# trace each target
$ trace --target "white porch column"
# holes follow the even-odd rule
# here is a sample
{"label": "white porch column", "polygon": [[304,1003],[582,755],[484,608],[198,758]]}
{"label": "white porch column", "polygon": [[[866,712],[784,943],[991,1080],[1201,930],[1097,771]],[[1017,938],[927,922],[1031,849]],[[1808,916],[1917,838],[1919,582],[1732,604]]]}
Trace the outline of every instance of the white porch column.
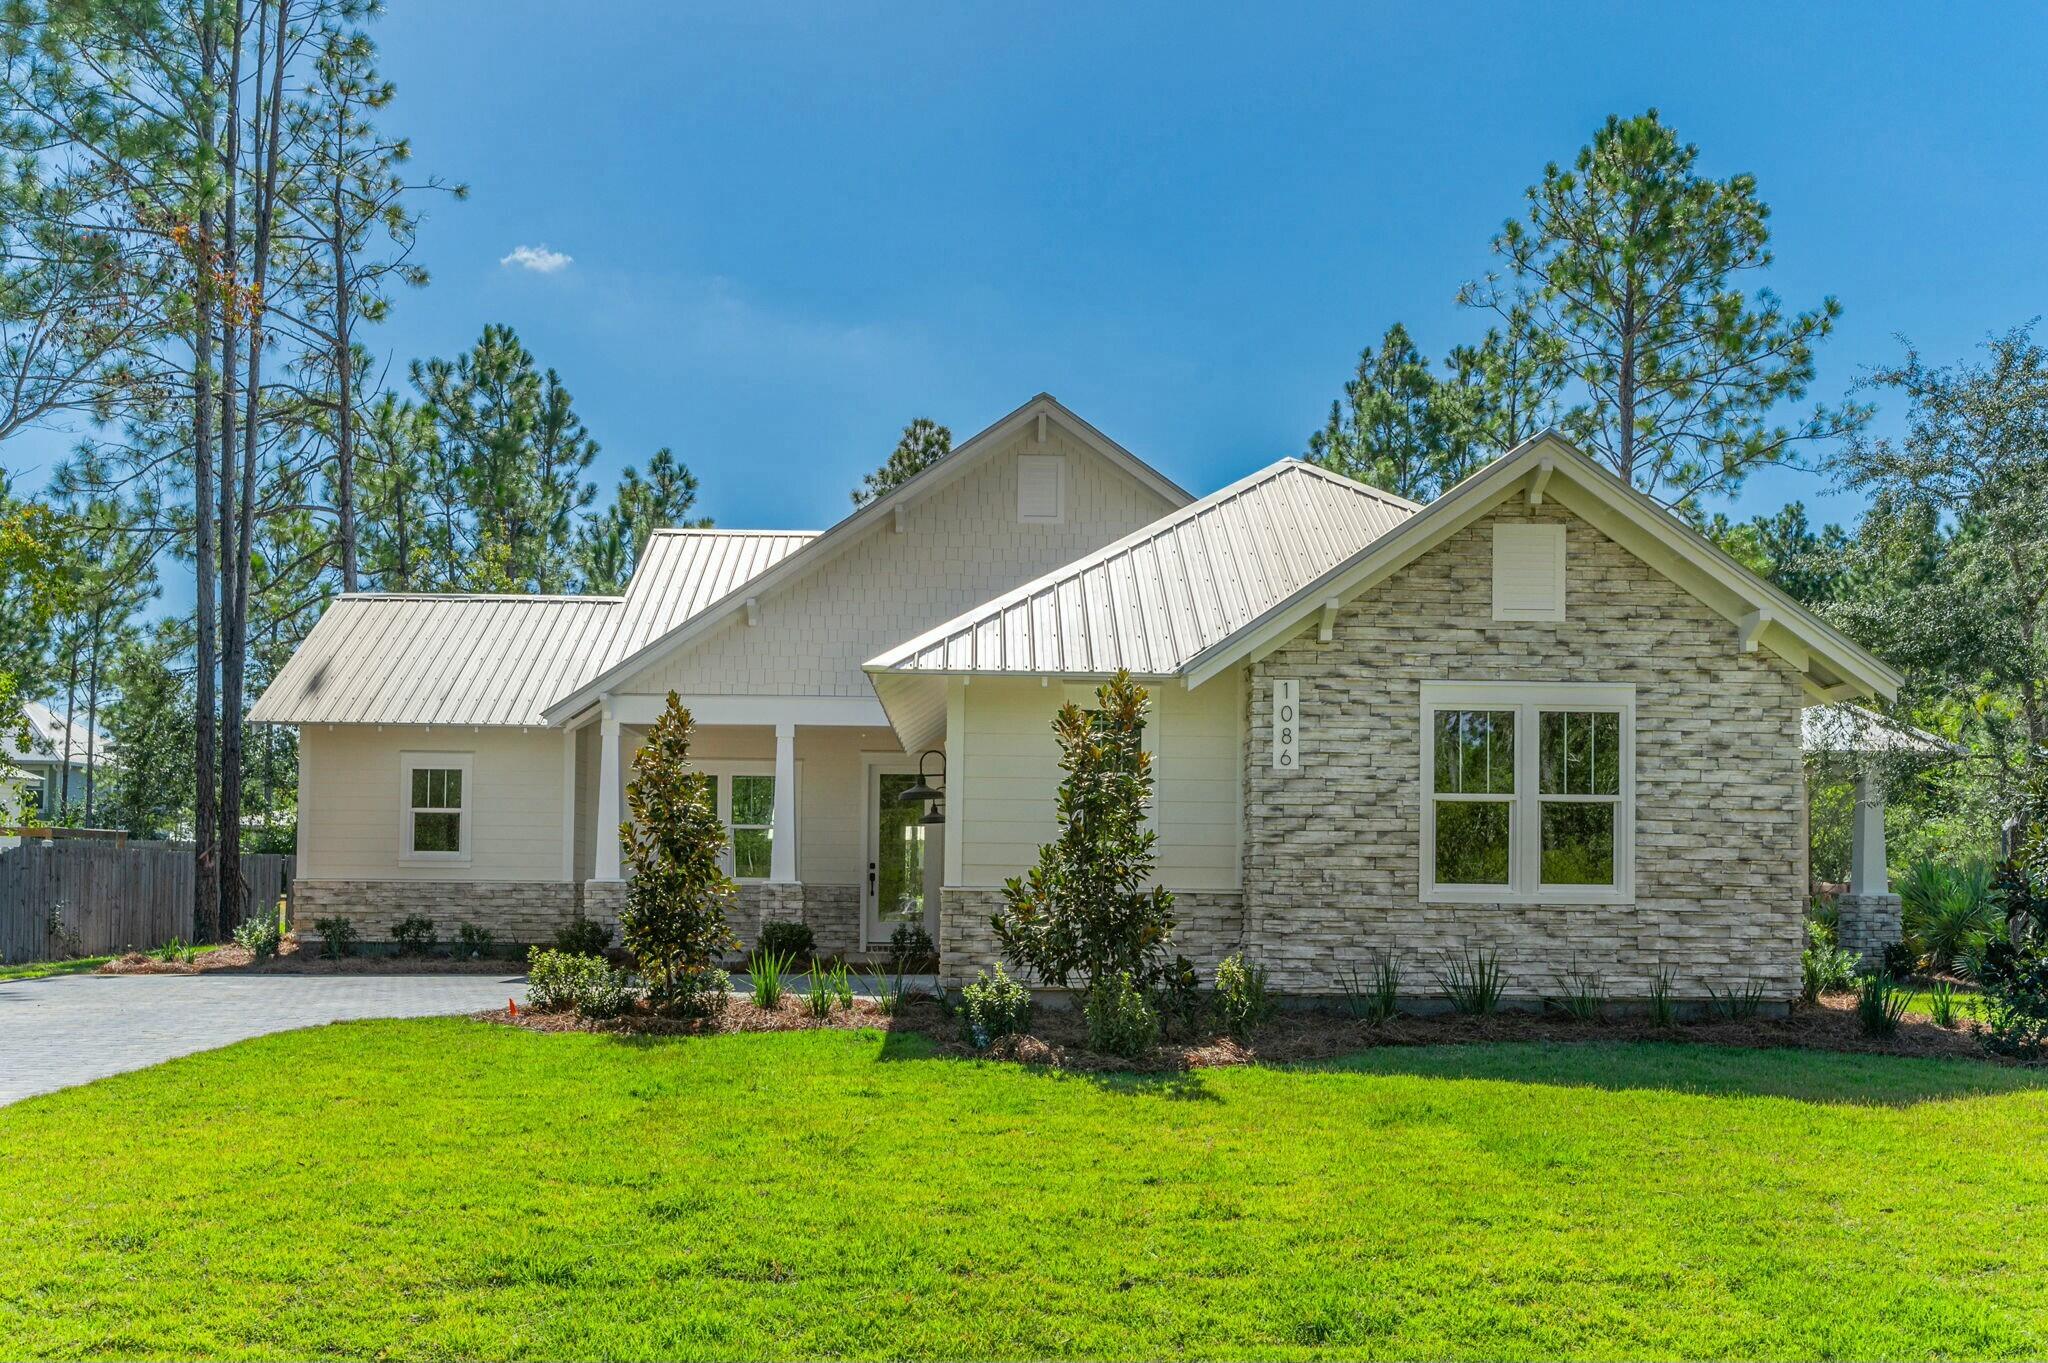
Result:
{"label": "white porch column", "polygon": [[620,842],[622,749],[620,723],[607,706],[600,723],[600,764],[597,812],[595,879],[602,881],[618,881],[622,879]]}
{"label": "white porch column", "polygon": [[794,722],[778,721],[774,727],[776,741],[773,803],[770,881],[792,883],[797,882],[796,827],[795,726]]}
{"label": "white porch column", "polygon": [[571,882],[575,880],[576,777],[577,732],[575,729],[566,729],[563,734],[564,745],[563,764],[562,880]]}
{"label": "white porch column", "polygon": [[1889,894],[1885,831],[1885,792],[1882,782],[1865,773],[1858,776],[1855,786],[1849,894],[1853,896],[1876,896]]}

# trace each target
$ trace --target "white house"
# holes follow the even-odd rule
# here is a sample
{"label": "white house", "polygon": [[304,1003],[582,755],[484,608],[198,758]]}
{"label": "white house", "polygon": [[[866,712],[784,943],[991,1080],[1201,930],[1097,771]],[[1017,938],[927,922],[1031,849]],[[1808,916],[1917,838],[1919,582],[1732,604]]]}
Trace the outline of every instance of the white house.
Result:
{"label": "white house", "polygon": [[36,701],[23,705],[26,739],[11,726],[0,726],[0,768],[12,768],[15,776],[6,779],[11,786],[29,792],[28,809],[20,811],[31,819],[56,820],[68,805],[73,814],[82,818],[86,799],[89,762],[103,782],[112,755],[108,737],[89,726],[81,715],[68,722],[55,708]]}
{"label": "white house", "polygon": [[[989,913],[1054,830],[1053,711],[1121,668],[1151,688],[1159,880],[1178,895],[1180,949],[1205,962],[1239,946],[1267,960],[1284,987],[1320,990],[1381,952],[1406,959],[1418,984],[1448,952],[1495,949],[1522,993],[1554,992],[1557,971],[1596,968],[1623,994],[1670,970],[1693,995],[1735,979],[1794,990],[1807,873],[1800,712],[1813,702],[1896,692],[1897,674],[1552,435],[1513,451],[1426,507],[1288,459],[1197,500],[1047,395],[1039,395],[917,477],[824,532],[679,530],[656,535],[622,598],[343,596],[256,705],[253,719],[301,728],[298,915],[356,917],[373,940],[408,912],[489,925],[503,941],[545,940],[574,909],[610,916],[623,898],[618,830],[635,747],[671,690],[690,708],[731,840],[743,938],[765,919],[803,918],[824,950],[871,950],[904,920],[927,925],[954,980],[993,958]],[[945,794],[933,805],[898,799],[924,772]]]}

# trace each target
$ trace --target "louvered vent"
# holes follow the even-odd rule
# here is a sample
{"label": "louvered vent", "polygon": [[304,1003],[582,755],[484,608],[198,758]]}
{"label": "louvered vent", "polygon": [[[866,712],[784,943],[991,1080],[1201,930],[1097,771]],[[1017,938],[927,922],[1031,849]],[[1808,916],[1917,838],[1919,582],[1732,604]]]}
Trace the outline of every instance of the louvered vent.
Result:
{"label": "louvered vent", "polygon": [[1054,455],[1022,455],[1017,460],[1018,488],[1018,519],[1025,523],[1059,523],[1063,518],[1065,458]]}
{"label": "louvered vent", "polygon": [[1493,618],[1500,621],[1562,621],[1564,617],[1565,577],[1565,527],[1560,524],[1501,524],[1494,527]]}

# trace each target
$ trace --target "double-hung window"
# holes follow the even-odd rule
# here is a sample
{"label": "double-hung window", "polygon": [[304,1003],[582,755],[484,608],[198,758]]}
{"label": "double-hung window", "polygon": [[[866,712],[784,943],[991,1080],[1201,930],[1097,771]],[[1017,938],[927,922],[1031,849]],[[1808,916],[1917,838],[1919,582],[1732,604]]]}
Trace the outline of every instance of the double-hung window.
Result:
{"label": "double-hung window", "polygon": [[1424,899],[1502,902],[1621,902],[1633,897],[1634,694],[1630,684],[1425,683],[1422,695],[1422,882]]}
{"label": "double-hung window", "polygon": [[401,755],[400,794],[400,857],[401,861],[438,862],[468,862],[472,856],[471,815],[473,796],[470,754],[409,752]]}
{"label": "double-hung window", "polygon": [[771,876],[774,840],[781,835],[775,827],[775,777],[770,764],[713,762],[700,767],[710,783],[713,808],[730,833],[725,865],[730,875],[740,881],[765,880]]}

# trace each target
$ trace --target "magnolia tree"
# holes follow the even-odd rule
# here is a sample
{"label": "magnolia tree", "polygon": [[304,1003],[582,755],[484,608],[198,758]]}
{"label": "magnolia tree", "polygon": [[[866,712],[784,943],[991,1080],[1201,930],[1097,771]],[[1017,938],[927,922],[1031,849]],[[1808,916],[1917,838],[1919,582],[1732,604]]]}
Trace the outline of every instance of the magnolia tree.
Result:
{"label": "magnolia tree", "polygon": [[727,835],[717,816],[709,778],[689,768],[692,717],[673,691],[634,760],[635,776],[626,789],[631,818],[619,828],[632,871],[621,921],[622,944],[635,956],[656,1005],[691,1010],[715,1005],[725,997],[725,979],[716,962],[739,943],[727,925],[725,907],[737,887],[720,865]]}
{"label": "magnolia tree", "polygon": [[1037,865],[1004,885],[1005,906],[991,920],[1004,955],[1047,985],[1077,985],[1089,994],[1125,975],[1141,990],[1162,981],[1175,922],[1172,895],[1156,885],[1146,889],[1154,868],[1156,833],[1143,825],[1153,788],[1151,757],[1142,747],[1148,693],[1122,672],[1098,689],[1095,709],[1067,703],[1053,720],[1064,774],[1058,793],[1059,837],[1041,848]]}

